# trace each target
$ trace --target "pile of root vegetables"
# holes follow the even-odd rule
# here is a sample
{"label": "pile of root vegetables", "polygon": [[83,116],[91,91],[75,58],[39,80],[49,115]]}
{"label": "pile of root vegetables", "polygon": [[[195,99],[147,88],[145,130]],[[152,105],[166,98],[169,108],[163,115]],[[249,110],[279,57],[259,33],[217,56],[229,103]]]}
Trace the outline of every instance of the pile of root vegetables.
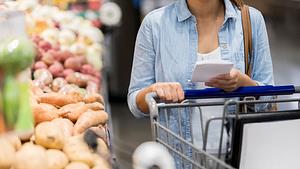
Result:
{"label": "pile of root vegetables", "polygon": [[[8,7],[12,9],[22,10],[26,13],[27,29],[34,44],[37,52],[35,62],[32,66],[31,71],[32,80],[31,85],[31,105],[35,123],[35,127],[33,133],[26,139],[21,141],[18,136],[11,134],[0,137],[0,169],[93,169],[106,169],[110,168],[110,155],[107,144],[106,132],[109,113],[105,112],[104,100],[100,93],[101,89],[101,72],[102,35],[101,31],[93,27],[92,24],[74,15],[69,12],[61,11],[54,7],[37,5],[24,7],[26,0],[21,0],[16,2],[9,2]],[[89,144],[87,131],[96,136],[96,140]]]}
{"label": "pile of root vegetables", "polygon": [[[100,138],[94,139],[94,147],[89,146],[86,141],[86,135],[82,134],[74,136],[71,136],[71,130],[73,125],[69,120],[63,119],[56,119],[50,122],[43,122],[36,126],[34,133],[29,142],[22,142],[17,135],[11,134],[7,134],[0,137],[0,168],[3,169],[111,169],[109,162],[108,164],[109,155],[109,151],[104,140]],[[104,129],[100,128],[93,129],[89,129],[94,133],[105,133]]]}

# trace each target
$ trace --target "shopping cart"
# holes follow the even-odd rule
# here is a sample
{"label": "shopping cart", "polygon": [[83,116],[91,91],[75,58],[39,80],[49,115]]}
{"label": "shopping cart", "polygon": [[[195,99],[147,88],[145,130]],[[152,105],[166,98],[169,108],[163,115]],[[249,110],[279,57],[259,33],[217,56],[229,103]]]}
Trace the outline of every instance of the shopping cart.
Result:
{"label": "shopping cart", "polygon": [[[232,167],[234,163],[226,161],[222,157],[224,146],[224,133],[226,132],[233,136],[235,131],[231,131],[235,126],[235,120],[246,114],[252,114],[258,116],[264,112],[258,112],[254,109],[248,113],[249,107],[261,104],[267,105],[281,103],[294,102],[298,103],[298,109],[293,112],[299,114],[300,114],[300,98],[291,98],[279,99],[275,97],[264,100],[257,99],[263,96],[291,95],[300,92],[300,88],[292,86],[259,86],[257,87],[243,87],[233,92],[224,92],[223,90],[215,88],[211,88],[200,90],[185,90],[185,100],[181,103],[159,103],[156,93],[151,93],[146,96],[146,101],[149,107],[153,140],[160,143],[166,147],[175,159],[177,168],[210,169],[231,169],[238,168],[238,166]],[[181,119],[187,116],[192,117],[192,113],[198,110],[200,114],[201,126],[200,130],[202,131],[203,143],[200,147],[194,144],[193,138],[188,138],[183,131],[184,125]],[[220,125],[221,129],[219,134],[218,153],[213,155],[213,154],[206,152],[207,148],[210,126],[215,121],[221,121]],[[220,117],[212,117],[203,124],[201,108],[205,106],[224,106],[223,113]],[[233,148],[232,137],[228,137],[226,147],[226,159],[232,160],[232,156],[230,157]],[[172,130],[172,124],[168,123],[175,118],[168,115],[172,113],[177,114],[176,118],[177,122],[176,131]],[[212,98],[227,98],[222,101],[212,102],[207,101],[202,102],[197,99],[210,99]],[[241,111],[240,107],[244,107],[246,111]],[[272,116],[275,112],[274,111],[268,115]],[[228,109],[230,109],[234,108],[234,113]],[[287,111],[281,111],[278,113],[283,113]]]}

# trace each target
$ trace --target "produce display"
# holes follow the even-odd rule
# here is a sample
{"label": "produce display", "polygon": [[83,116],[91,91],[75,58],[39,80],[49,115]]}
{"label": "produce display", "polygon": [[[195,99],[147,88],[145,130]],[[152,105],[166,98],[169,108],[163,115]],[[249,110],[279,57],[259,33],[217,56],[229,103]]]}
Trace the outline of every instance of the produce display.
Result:
{"label": "produce display", "polygon": [[85,168],[90,169],[110,169],[110,164],[108,163],[109,155],[109,151],[104,141],[100,137],[90,141],[94,143],[94,147],[90,147],[86,138],[87,134],[83,134],[75,136],[68,137],[64,135],[64,131],[58,129],[62,127],[53,122],[43,122],[36,127],[34,135],[32,137],[30,142],[27,142],[22,145],[18,136],[10,134],[5,136],[0,136],[0,168],[3,169],[43,169],[63,169],[80,167],[79,169]]}
{"label": "produce display", "polygon": [[[22,97],[27,99],[27,107],[23,106],[23,109],[30,109],[32,121],[34,124],[34,129],[31,135],[26,138],[22,138],[14,132],[0,136],[0,169],[35,169],[39,168],[48,169],[101,169],[110,169],[110,153],[107,144],[107,131],[108,114],[105,110],[105,101],[100,93],[101,89],[101,72],[102,64],[101,60],[103,35],[100,30],[93,26],[91,22],[78,17],[72,13],[67,11],[62,11],[55,7],[40,5],[34,1],[21,0],[14,2],[7,2],[7,8],[11,10],[20,10],[24,11],[26,18],[26,29],[31,40],[29,44],[33,44],[35,58],[23,59],[24,65],[17,65],[23,68],[27,67],[31,65],[29,76],[32,79],[28,85],[29,91]],[[13,115],[21,109],[4,109],[9,115]],[[15,105],[13,98],[16,96],[11,96],[9,102],[1,101],[4,104]],[[5,63],[2,59],[4,55],[0,45],[0,63]],[[11,87],[15,85],[10,78],[4,82],[9,83]],[[27,53],[15,53],[21,55]],[[14,89],[5,89],[11,91]]]}

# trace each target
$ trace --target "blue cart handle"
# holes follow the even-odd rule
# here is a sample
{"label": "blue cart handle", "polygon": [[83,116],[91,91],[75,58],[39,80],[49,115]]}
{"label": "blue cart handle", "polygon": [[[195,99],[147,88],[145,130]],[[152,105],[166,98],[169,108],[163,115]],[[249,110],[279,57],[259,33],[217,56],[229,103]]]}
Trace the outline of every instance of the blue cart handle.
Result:
{"label": "blue cart handle", "polygon": [[224,90],[217,88],[209,88],[198,90],[184,90],[185,95],[185,99],[196,99],[215,98],[228,98],[239,97],[256,96],[254,97],[261,96],[284,95],[289,95],[297,93],[300,93],[300,86],[294,87],[296,86],[291,85],[287,85],[285,86],[257,86],[245,87],[241,87],[236,90],[232,92],[225,92]]}

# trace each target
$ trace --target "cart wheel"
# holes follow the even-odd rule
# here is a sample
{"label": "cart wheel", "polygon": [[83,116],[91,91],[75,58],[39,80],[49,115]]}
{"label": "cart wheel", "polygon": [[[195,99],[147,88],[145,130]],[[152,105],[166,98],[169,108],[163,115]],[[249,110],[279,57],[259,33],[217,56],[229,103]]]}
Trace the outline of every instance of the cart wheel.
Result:
{"label": "cart wheel", "polygon": [[133,168],[136,169],[175,169],[175,165],[173,157],[171,155],[166,148],[162,145],[158,143],[154,142],[145,142],[136,148],[135,152],[133,154]]}

